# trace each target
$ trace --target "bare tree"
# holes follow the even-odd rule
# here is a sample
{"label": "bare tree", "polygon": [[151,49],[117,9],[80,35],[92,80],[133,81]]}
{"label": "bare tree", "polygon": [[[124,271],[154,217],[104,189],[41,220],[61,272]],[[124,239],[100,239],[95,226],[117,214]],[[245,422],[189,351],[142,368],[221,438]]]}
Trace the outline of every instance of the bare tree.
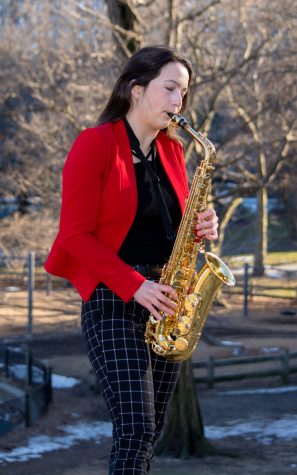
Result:
{"label": "bare tree", "polygon": [[[19,212],[3,221],[0,233],[0,247],[8,251],[11,247],[27,249],[35,243],[41,248],[48,248],[57,227],[60,195],[60,174],[66,154],[75,136],[85,127],[93,125],[110,92],[112,83],[123,61],[139,46],[151,44],[169,44],[191,60],[195,78],[192,85],[188,116],[195,128],[204,130],[217,147],[216,174],[210,198],[221,210],[221,237],[244,196],[259,194],[259,223],[253,234],[260,236],[255,263],[261,268],[265,263],[266,242],[267,192],[278,183],[281,170],[287,170],[283,182],[289,201],[297,203],[291,166],[286,163],[296,150],[296,19],[292,14],[291,1],[219,0],[187,1],[179,4],[174,0],[129,0],[100,2],[71,0],[44,2],[42,12],[37,2],[6,0],[1,19],[0,73],[1,113],[0,132],[3,138],[1,145],[0,189],[3,195],[18,196]],[[168,420],[166,435],[158,449],[165,453],[175,451],[179,440],[178,452],[180,456],[192,454],[202,455],[212,449],[204,434],[190,362],[184,365]],[[185,152],[190,178],[200,159],[200,150],[196,143],[185,138]],[[34,198],[40,199],[41,211],[29,214],[27,204]]]}
{"label": "bare tree", "polygon": [[[112,52],[107,46],[111,40],[111,32],[107,25],[98,25],[97,19],[80,10],[74,1],[69,0],[62,5],[57,2],[46,2],[41,12],[37,4],[27,1],[18,4],[18,22],[10,14],[10,8],[7,7],[8,16],[2,17],[2,31],[0,52],[1,70],[1,132],[3,136],[1,148],[0,188],[4,196],[14,196],[19,203],[18,212],[25,215],[24,220],[31,220],[31,214],[27,205],[33,198],[41,201],[43,211],[46,207],[51,210],[56,230],[60,199],[60,179],[62,166],[72,141],[83,128],[93,124],[107,95],[106,79],[108,72],[112,71],[114,63]],[[2,235],[2,248],[10,247],[4,235]],[[45,242],[45,247],[49,248],[51,236]],[[19,242],[19,247],[25,245]]]}
{"label": "bare tree", "polygon": [[[256,38],[261,38],[265,41],[265,45],[260,56],[253,63],[253,68],[248,71],[243,84],[233,81],[227,89],[229,102],[242,122],[244,127],[242,134],[241,146],[247,153],[238,169],[241,175],[237,177],[242,189],[241,196],[244,192],[248,194],[256,193],[258,203],[257,207],[255,225],[255,244],[254,257],[255,273],[261,275],[264,271],[268,247],[268,190],[281,172],[282,166],[289,156],[292,145],[295,141],[296,121],[293,112],[296,106],[296,96],[288,100],[288,91],[284,80],[286,76],[292,92],[292,68],[278,75],[278,65],[284,65],[286,61],[286,56],[292,52],[288,46],[293,47],[286,39],[288,32],[283,23],[279,24],[279,17],[270,15],[264,17],[265,23],[256,23],[256,33],[250,26],[246,17],[248,12],[241,9],[241,22],[246,33],[246,43],[250,49]],[[258,15],[263,14],[263,10],[259,9]],[[296,80],[293,88],[296,92]],[[247,137],[247,133],[251,136],[251,140]]]}
{"label": "bare tree", "polygon": [[118,26],[118,28],[113,30],[113,34],[116,42],[119,46],[125,57],[129,57],[130,54],[136,51],[141,45],[142,38],[140,33],[142,24],[140,17],[132,0],[106,0],[108,11],[108,15],[113,26]]}

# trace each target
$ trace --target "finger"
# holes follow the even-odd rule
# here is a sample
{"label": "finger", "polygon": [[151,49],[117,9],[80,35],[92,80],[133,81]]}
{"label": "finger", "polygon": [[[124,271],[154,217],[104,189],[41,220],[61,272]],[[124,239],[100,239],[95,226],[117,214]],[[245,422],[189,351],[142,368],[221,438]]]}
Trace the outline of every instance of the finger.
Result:
{"label": "finger", "polygon": [[[174,315],[175,309],[167,304],[162,302],[161,299],[164,298],[164,295],[160,293],[159,295],[155,295],[154,298],[152,298],[150,302],[153,306],[158,312],[163,312],[166,314],[170,315]],[[177,306],[176,304],[172,302],[175,307]]]}
{"label": "finger", "polygon": [[158,296],[159,301],[161,301],[165,306],[173,309],[177,308],[177,303],[164,295],[165,294],[161,293]]}
{"label": "finger", "polygon": [[218,239],[218,234],[212,234],[204,236],[206,237],[206,239],[210,240],[214,240]]}
{"label": "finger", "polygon": [[176,310],[166,305],[159,301],[158,300],[155,304],[154,302],[154,307],[158,310],[156,311],[162,312],[167,315],[173,316]]}
{"label": "finger", "polygon": [[201,220],[209,219],[217,215],[214,209],[213,208],[209,208],[201,212],[197,215],[198,221],[203,221]]}
{"label": "finger", "polygon": [[211,235],[216,236],[217,236],[217,228],[213,228],[209,229],[204,229],[197,231],[196,236],[199,237],[206,237]]}
{"label": "finger", "polygon": [[159,290],[163,293],[167,294],[172,298],[175,300],[177,300],[178,296],[176,291],[173,287],[163,284],[157,284],[158,286],[158,290]]}
{"label": "finger", "polygon": [[207,208],[205,209],[199,213],[199,216],[202,216],[202,219],[213,216],[216,216],[216,210],[213,208]]}
{"label": "finger", "polygon": [[196,224],[196,229],[200,229],[198,230],[205,229],[214,228],[215,230],[218,226],[218,219],[219,218],[215,217],[211,220],[209,221],[205,221]]}
{"label": "finger", "polygon": [[206,230],[211,231],[212,229],[215,230],[218,228],[218,221],[214,220],[215,221],[203,221],[202,223],[198,223],[195,228],[198,231],[204,231]]}
{"label": "finger", "polygon": [[216,232],[218,228],[218,225],[215,223],[208,226],[198,227],[197,225],[196,230],[196,234],[199,235],[212,234]]}
{"label": "finger", "polygon": [[199,226],[210,226],[210,225],[218,223],[218,217],[215,215],[214,215],[210,217],[206,217],[202,219],[198,219],[198,220],[196,225]]}
{"label": "finger", "polygon": [[148,304],[146,307],[150,312],[150,313],[153,317],[159,321],[160,321],[164,318],[163,317],[152,304]]}

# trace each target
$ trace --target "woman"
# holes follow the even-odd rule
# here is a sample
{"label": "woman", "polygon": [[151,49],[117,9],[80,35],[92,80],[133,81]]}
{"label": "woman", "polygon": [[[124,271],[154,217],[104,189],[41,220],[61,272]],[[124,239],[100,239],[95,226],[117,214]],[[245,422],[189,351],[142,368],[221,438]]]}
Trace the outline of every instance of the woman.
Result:
{"label": "woman", "polygon": [[[173,128],[168,114],[180,113],[185,108],[192,71],[189,62],[166,47],[148,47],[139,50],[132,56],[118,80],[96,127],[84,130],[75,141],[64,166],[60,229],[45,266],[47,271],[70,280],[82,296],[82,330],[88,354],[97,376],[113,423],[113,444],[110,460],[110,474],[148,474],[153,445],[163,428],[165,412],[179,373],[179,363],[171,362],[151,352],[144,341],[145,326],[150,313],[157,319],[174,313],[176,294],[172,287],[158,283],[162,266],[169,258],[173,245],[173,235],[179,224],[188,192],[185,164],[181,145],[173,136]],[[197,236],[213,240],[217,238],[217,216],[210,208],[199,215],[196,228]]]}

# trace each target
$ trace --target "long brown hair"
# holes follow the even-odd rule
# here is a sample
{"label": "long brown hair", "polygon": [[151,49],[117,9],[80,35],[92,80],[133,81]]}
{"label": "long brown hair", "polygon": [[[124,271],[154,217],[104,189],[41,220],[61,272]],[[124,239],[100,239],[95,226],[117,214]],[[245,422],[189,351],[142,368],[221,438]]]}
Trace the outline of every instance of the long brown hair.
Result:
{"label": "long brown hair", "polygon": [[[114,122],[125,117],[131,106],[132,101],[131,92],[131,85],[140,85],[146,88],[149,83],[159,75],[162,67],[171,62],[178,62],[185,66],[189,75],[189,84],[192,76],[192,69],[189,61],[173,52],[171,48],[160,46],[154,46],[152,47],[145,47],[140,49],[132,55],[122,72],[116,83],[109,99],[104,109],[100,115],[98,120],[98,124],[102,124],[108,122]],[[181,112],[186,108],[188,92],[183,98]],[[169,135],[176,135],[171,133],[168,128]]]}

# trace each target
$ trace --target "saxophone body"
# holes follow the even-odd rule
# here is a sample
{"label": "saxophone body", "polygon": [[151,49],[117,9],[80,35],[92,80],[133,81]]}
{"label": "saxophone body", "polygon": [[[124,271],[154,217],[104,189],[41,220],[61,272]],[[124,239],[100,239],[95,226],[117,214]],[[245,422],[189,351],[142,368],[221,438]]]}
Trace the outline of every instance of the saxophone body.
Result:
{"label": "saxophone body", "polygon": [[[215,168],[213,166],[216,156],[214,145],[199,132],[195,131],[182,116],[175,114],[170,116],[177,125],[181,127],[201,145],[204,151],[204,157],[195,171],[185,211],[180,224],[171,255],[167,264],[163,267],[161,277],[159,282],[173,287],[178,294],[177,305],[174,315],[164,315],[162,321],[156,320],[150,315],[146,328],[145,339],[154,352],[170,360],[183,361],[189,358],[194,351],[198,343],[211,306],[221,285],[233,286],[235,282],[233,275],[225,263],[212,253],[204,251],[204,239],[198,240],[195,231],[195,227],[197,223],[197,214],[201,213],[207,206],[207,198]],[[202,252],[205,256],[205,264],[197,274],[196,269],[197,258]]]}

